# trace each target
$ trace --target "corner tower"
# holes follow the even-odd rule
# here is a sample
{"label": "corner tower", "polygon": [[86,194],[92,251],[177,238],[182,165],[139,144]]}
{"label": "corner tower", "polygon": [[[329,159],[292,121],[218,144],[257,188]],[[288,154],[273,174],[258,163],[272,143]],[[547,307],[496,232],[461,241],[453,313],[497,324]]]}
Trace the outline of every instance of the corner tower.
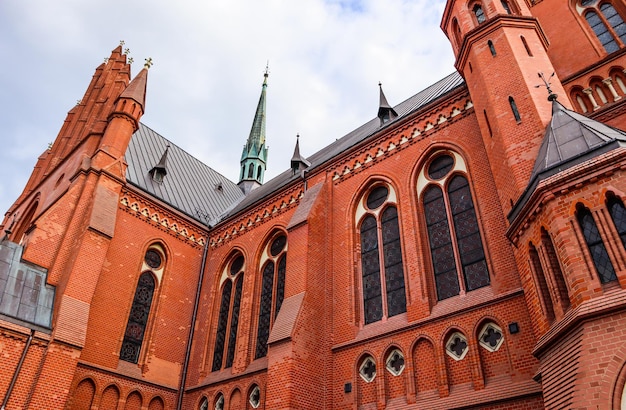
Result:
{"label": "corner tower", "polygon": [[[555,71],[547,53],[548,41],[538,22],[532,15],[525,1],[515,0],[449,0],[446,5],[441,25],[452,45],[456,58],[455,66],[465,79],[473,103],[485,146],[498,189],[499,197],[504,213],[508,213],[527,185],[545,128],[551,119],[551,105],[545,98],[546,92],[540,86],[544,83],[538,74],[542,73],[548,78]],[[561,84],[557,77],[551,77],[551,89],[562,98],[562,102],[567,108],[571,107]]]}
{"label": "corner tower", "polygon": [[250,133],[246,143],[244,146],[240,162],[241,166],[239,183],[238,184],[242,191],[246,194],[262,184],[266,168],[268,149],[265,145],[266,134],[266,95],[268,72],[266,67],[261,94]]}

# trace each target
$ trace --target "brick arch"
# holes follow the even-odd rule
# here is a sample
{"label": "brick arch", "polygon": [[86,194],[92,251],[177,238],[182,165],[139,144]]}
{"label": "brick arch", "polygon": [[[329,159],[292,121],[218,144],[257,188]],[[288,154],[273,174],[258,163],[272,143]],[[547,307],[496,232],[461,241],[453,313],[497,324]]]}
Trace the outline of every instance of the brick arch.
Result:
{"label": "brick arch", "polygon": [[260,394],[260,404],[258,408],[260,409],[265,407],[265,389],[263,385],[257,380],[251,380],[248,385],[244,399],[245,403],[244,409],[254,409],[250,403],[250,396],[255,386],[259,388]]}
{"label": "brick arch", "polygon": [[148,406],[148,410],[162,410],[166,407],[165,406],[163,399],[159,396],[154,396],[156,397],[152,398]]}
{"label": "brick arch", "polygon": [[[407,355],[397,343],[392,342],[384,349],[380,360],[378,361],[381,367],[380,374],[384,376],[385,398],[386,402],[395,398],[407,396],[408,387],[407,384],[408,376]],[[404,368],[401,374],[396,376],[387,369],[387,362],[388,356],[395,350],[399,350],[403,356],[404,364]]]}
{"label": "brick arch", "polygon": [[593,111],[593,107],[590,102],[588,97],[583,91],[583,87],[578,85],[571,88],[569,92],[570,100],[575,108],[575,111],[582,113],[589,113]]}
{"label": "brick arch", "polygon": [[[442,335],[440,347],[443,351],[443,355],[449,388],[454,385],[471,383],[473,381],[471,364],[472,358],[472,350],[473,338],[469,335],[473,335],[465,331],[459,326],[454,325],[449,327]],[[453,359],[446,351],[446,344],[448,340],[455,332],[461,333],[466,339],[467,347],[468,350],[464,358],[460,360]]]}
{"label": "brick arch", "polygon": [[624,67],[620,66],[613,66],[609,68],[609,77],[611,78],[614,87],[617,93],[623,98],[626,94],[626,75],[624,72]]}
{"label": "brick arch", "polygon": [[[483,317],[477,322],[473,333],[478,345],[480,372],[486,382],[490,379],[509,374],[513,371],[510,360],[508,345],[509,339],[506,334],[506,329],[499,320],[492,316],[488,315]],[[479,337],[482,330],[489,323],[496,325],[501,331],[501,336],[504,340],[497,351],[492,352],[483,347],[480,343]]]}
{"label": "brick arch", "polygon": [[143,398],[141,394],[138,390],[134,390],[128,394],[126,398],[124,409],[125,410],[141,410],[143,402]]}
{"label": "brick arch", "polygon": [[85,377],[77,383],[76,387],[72,396],[71,403],[71,410],[90,410],[92,405],[94,401],[96,390],[96,383],[94,379],[90,377]]}
{"label": "brick arch", "polygon": [[[426,397],[447,396],[448,391],[447,387],[447,375],[445,369],[445,361],[438,352],[436,345],[430,337],[425,335],[420,335],[413,344],[411,350],[411,360],[413,371],[411,375],[415,380],[415,387],[417,399],[421,399]],[[423,363],[432,363],[434,366],[419,366]],[[441,386],[445,386],[444,390],[442,393]]]}
{"label": "brick arch", "polygon": [[116,410],[119,404],[120,394],[120,389],[117,384],[113,383],[108,385],[103,391],[100,400],[99,408],[104,409]]}
{"label": "brick arch", "polygon": [[227,408],[230,410],[240,410],[242,407],[243,402],[244,398],[242,396],[241,389],[238,387],[234,387],[230,395]]}
{"label": "brick arch", "polygon": [[[377,360],[377,356],[370,351],[363,351],[355,362],[356,396],[357,405],[359,406],[371,403],[376,403],[377,399],[377,386],[379,377],[384,377],[379,360]],[[376,377],[370,382],[366,382],[361,376],[359,370],[360,366],[367,357],[371,357],[374,361],[376,365]]]}
{"label": "brick arch", "polygon": [[593,76],[588,79],[589,88],[591,88],[594,95],[596,99],[597,104],[601,106],[608,104],[612,102],[612,96],[608,87],[602,82],[604,80],[599,76]]}
{"label": "brick arch", "polygon": [[626,356],[626,347],[622,346],[617,351],[612,360],[608,361],[609,365],[605,368],[605,375],[601,387],[601,391],[610,392],[606,396],[606,408],[619,409],[623,408],[622,398],[626,393],[626,360],[624,359]]}

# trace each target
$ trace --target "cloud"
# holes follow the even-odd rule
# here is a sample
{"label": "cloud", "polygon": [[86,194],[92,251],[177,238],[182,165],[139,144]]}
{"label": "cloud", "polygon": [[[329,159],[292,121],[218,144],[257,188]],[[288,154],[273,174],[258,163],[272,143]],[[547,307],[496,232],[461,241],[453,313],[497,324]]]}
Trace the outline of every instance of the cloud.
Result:
{"label": "cloud", "polygon": [[38,157],[55,138],[68,110],[82,97],[95,69],[122,39],[134,60],[133,75],[139,71],[146,57],[152,57],[155,62],[149,73],[146,109],[143,122],[230,179],[237,180],[241,150],[250,130],[263,79],[262,75],[268,60],[270,73],[267,100],[267,143],[270,148],[266,180],[288,168],[297,132],[300,136],[301,153],[307,157],[375,116],[378,108],[378,81],[382,82],[388,100],[394,106],[454,70],[451,47],[438,26],[446,1],[406,0],[299,0],[163,1],[98,1],[60,0],[53,2],[6,0],[0,3],[0,54],[4,63],[0,69],[0,117],[2,149],[0,153],[0,207],[3,213],[19,195]]}

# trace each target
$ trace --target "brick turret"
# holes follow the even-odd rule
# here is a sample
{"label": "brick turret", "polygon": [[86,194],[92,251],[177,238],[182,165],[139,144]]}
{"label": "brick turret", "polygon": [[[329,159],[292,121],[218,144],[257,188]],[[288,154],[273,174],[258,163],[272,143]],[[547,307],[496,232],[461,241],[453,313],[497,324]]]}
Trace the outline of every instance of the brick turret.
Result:
{"label": "brick turret", "polygon": [[[452,0],[447,3],[441,26],[451,42],[456,56],[456,68],[465,78],[472,100],[498,190],[501,204],[506,214],[511,208],[512,204],[522,193],[528,182],[545,127],[550,120],[551,106],[545,97],[547,92],[537,85],[544,84],[538,74],[552,75],[554,69],[547,53],[548,42],[537,20],[532,17],[524,1],[501,1],[489,0],[466,2]],[[562,96],[562,103],[569,107],[563,87],[555,76],[550,84],[555,93]]]}

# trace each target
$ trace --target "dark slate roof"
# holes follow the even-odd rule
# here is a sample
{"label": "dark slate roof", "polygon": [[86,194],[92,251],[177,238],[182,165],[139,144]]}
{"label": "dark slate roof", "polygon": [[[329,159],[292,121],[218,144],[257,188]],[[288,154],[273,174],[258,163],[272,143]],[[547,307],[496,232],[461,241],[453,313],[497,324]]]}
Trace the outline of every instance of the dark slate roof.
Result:
{"label": "dark slate roof", "polygon": [[[145,125],[141,123],[139,128],[132,137],[125,155],[128,165],[126,176],[128,182],[200,222],[205,223],[214,220],[243,197],[243,193],[237,185]],[[161,183],[154,182],[149,173],[160,161],[168,145],[170,146],[167,156],[167,174]]]}
{"label": "dark slate roof", "polygon": [[[373,135],[380,130],[401,119],[463,85],[464,81],[458,72],[454,72],[420,92],[394,107],[399,116],[381,127],[379,118],[376,117],[306,159],[311,163],[307,172],[321,165]],[[290,168],[251,192],[241,201],[232,207],[223,217],[226,218],[248,208],[268,195],[296,179],[301,178],[299,173],[294,174]]]}
{"label": "dark slate roof", "polygon": [[610,150],[626,144],[626,132],[617,129],[589,118],[583,115],[567,109],[555,99],[552,103],[552,118],[547,128],[541,145],[537,157],[528,186],[509,214],[509,220],[513,221],[541,180],[565,170]]}

